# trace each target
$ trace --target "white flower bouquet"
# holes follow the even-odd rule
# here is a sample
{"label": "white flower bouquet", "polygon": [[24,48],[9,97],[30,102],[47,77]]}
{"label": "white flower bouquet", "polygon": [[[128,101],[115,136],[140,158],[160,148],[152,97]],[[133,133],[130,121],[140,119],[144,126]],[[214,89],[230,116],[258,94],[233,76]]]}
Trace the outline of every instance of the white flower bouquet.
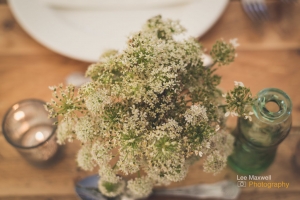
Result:
{"label": "white flower bouquet", "polygon": [[[250,113],[246,112],[245,105],[252,101],[250,90],[238,82],[234,90],[224,95],[227,104],[222,105],[222,94],[218,88],[221,78],[213,72],[218,68],[214,65],[226,65],[233,61],[235,57],[236,40],[227,43],[222,40],[216,42],[210,53],[214,61],[213,66],[205,67],[202,62],[203,48],[196,39],[191,37],[183,39],[184,28],[176,21],[162,19],[160,15],[148,20],[141,31],[134,34],[129,38],[125,49],[119,52],[112,50],[102,55],[98,62],[89,67],[85,75],[93,80],[83,85],[77,91],[73,85],[66,86],[50,87],[54,97],[46,106],[51,117],[58,117],[58,142],[62,144],[67,140],[79,139],[83,145],[78,153],[77,160],[79,166],[85,170],[91,170],[98,166],[100,175],[99,188],[100,192],[106,196],[113,197],[123,194],[136,198],[143,198],[148,196],[155,185],[166,184],[183,180],[186,176],[190,165],[201,157],[205,159],[203,171],[217,173],[226,166],[226,161],[233,148],[233,137],[227,133],[224,124],[224,115],[233,114],[250,118]],[[134,175],[135,178],[125,180],[127,175]]]}

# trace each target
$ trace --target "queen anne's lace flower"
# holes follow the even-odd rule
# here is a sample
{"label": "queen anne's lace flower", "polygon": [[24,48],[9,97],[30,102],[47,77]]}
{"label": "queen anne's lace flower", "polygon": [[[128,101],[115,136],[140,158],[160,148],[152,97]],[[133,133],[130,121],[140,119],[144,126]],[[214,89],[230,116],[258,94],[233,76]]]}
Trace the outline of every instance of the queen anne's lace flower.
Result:
{"label": "queen anne's lace flower", "polygon": [[108,148],[104,145],[98,141],[94,143],[91,150],[91,154],[94,161],[100,166],[104,166],[108,165],[109,161],[112,159],[112,155],[110,150],[112,149]]}
{"label": "queen anne's lace flower", "polygon": [[123,180],[120,181],[116,183],[107,182],[107,181],[101,178],[100,179],[98,183],[99,190],[100,190],[102,194],[108,197],[115,197],[119,195],[123,192],[124,192],[125,185],[125,181]]}
{"label": "queen anne's lace flower", "polygon": [[85,170],[90,170],[91,172],[95,166],[95,164],[92,158],[91,151],[91,150],[90,146],[86,145],[84,145],[79,151],[77,155],[77,160],[78,166]]}
{"label": "queen anne's lace flower", "polygon": [[93,140],[96,134],[95,126],[92,119],[88,116],[84,116],[80,118],[79,119],[76,125],[75,126],[75,132],[78,140],[79,140],[85,143],[89,141]]}
{"label": "queen anne's lace flower", "polygon": [[234,142],[234,138],[228,131],[228,130],[221,129],[218,133],[218,134],[213,135],[210,139],[209,144],[210,142],[210,147],[207,153],[210,154],[212,154],[217,148],[219,151],[222,156],[227,157],[232,153],[233,148],[232,147]]}
{"label": "queen anne's lace flower", "polygon": [[234,81],[234,85],[238,87],[244,87],[244,84],[242,82]]}
{"label": "queen anne's lace flower", "polygon": [[220,170],[218,169],[224,168],[226,166],[227,158],[226,156],[221,155],[219,151],[215,150],[217,151],[213,151],[209,156],[208,154],[207,158],[204,163],[203,166],[205,172],[208,172],[216,174],[220,172]]}
{"label": "queen anne's lace flower", "polygon": [[69,118],[65,118],[65,119],[61,121],[62,122],[58,125],[57,132],[57,136],[56,134],[57,140],[57,142],[60,144],[64,144],[65,140],[72,141],[73,141],[74,135],[74,126],[76,122],[74,119]]}
{"label": "queen anne's lace flower", "polygon": [[234,90],[231,91],[224,95],[226,99],[227,107],[227,112],[225,113],[225,117],[228,117],[229,115],[233,116],[244,117],[245,119],[249,119],[251,122],[251,115],[254,113],[250,111],[249,110],[255,99],[254,97],[253,99],[251,92],[249,88],[246,88],[242,82],[234,81],[234,86],[235,84]]}
{"label": "queen anne's lace flower", "polygon": [[101,178],[103,180],[110,183],[115,183],[113,184],[120,182],[121,178],[121,177],[116,174],[116,170],[112,169],[109,165],[104,165],[100,167],[99,171],[99,175]]}
{"label": "queen anne's lace flower", "polygon": [[137,154],[133,151],[122,151],[121,150],[120,155],[117,165],[119,170],[121,170],[125,175],[132,174],[138,171],[139,171],[141,162],[138,156],[139,155],[134,155]]}
{"label": "queen anne's lace flower", "polygon": [[141,178],[136,178],[133,180],[129,180],[127,184],[127,188],[129,189],[129,194],[135,198],[145,198],[149,196],[151,194],[153,185],[153,181],[147,177],[139,177]]}
{"label": "queen anne's lace flower", "polygon": [[223,40],[219,41],[217,41],[215,45],[213,47],[210,53],[214,61],[219,63],[219,65],[224,65],[229,64],[229,63],[234,61],[235,57],[236,57],[235,48],[237,44],[235,40],[232,40],[228,43],[227,43]]}
{"label": "queen anne's lace flower", "polygon": [[232,112],[228,111],[225,113],[225,117],[228,117],[229,115],[234,116],[239,116],[237,112],[231,111]]}
{"label": "queen anne's lace flower", "polygon": [[[227,43],[223,40],[216,42],[212,49],[211,53],[213,60],[212,66],[206,67],[203,63],[203,48],[195,38],[183,36],[185,30],[178,21],[164,20],[159,15],[148,20],[142,30],[131,35],[128,39],[126,47],[119,51],[114,50],[104,53],[98,62],[91,65],[85,75],[90,78],[92,82],[82,85],[77,92],[74,86],[68,86],[50,87],[53,93],[53,100],[46,106],[52,117],[58,117],[58,141],[62,143],[75,137],[80,141],[82,146],[77,156],[78,165],[85,170],[92,170],[95,166],[99,167],[99,190],[108,197],[114,197],[124,192],[125,184],[122,177],[118,175],[137,175],[141,178],[128,180],[128,188],[133,195],[140,198],[149,195],[154,185],[163,185],[183,180],[186,176],[189,166],[201,157],[206,158],[204,166],[205,171],[216,173],[225,166],[227,157],[232,149],[232,139],[224,135],[221,115],[238,115],[250,119],[251,113],[242,108],[252,100],[250,93],[242,83],[236,82],[234,91],[222,95],[217,87],[220,82],[220,76],[216,75],[213,68],[215,64],[224,65],[233,61],[235,57],[235,46],[239,45],[235,39]],[[227,105],[220,105],[222,96],[226,99]]]}
{"label": "queen anne's lace flower", "polygon": [[185,115],[184,116],[186,121],[191,124],[194,125],[198,124],[201,121],[207,121],[208,119],[206,112],[206,108],[204,106],[192,105],[190,109],[186,111]]}
{"label": "queen anne's lace flower", "polygon": [[93,113],[101,112],[103,108],[107,105],[109,105],[112,101],[111,97],[108,94],[108,90],[104,89],[100,89],[96,88],[98,89],[90,89],[92,90],[89,95],[85,97],[85,104],[88,110]]}

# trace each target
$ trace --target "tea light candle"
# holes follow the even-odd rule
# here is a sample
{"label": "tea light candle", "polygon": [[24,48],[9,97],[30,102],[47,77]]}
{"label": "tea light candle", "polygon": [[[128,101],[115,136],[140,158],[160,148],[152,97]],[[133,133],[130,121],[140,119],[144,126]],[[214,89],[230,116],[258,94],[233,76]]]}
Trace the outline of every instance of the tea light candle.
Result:
{"label": "tea light candle", "polygon": [[[38,145],[42,143],[52,134],[53,128],[52,126],[46,125],[41,125],[30,128],[26,133],[24,133],[22,138],[21,141],[22,146],[27,147],[32,147]],[[48,141],[44,144],[42,146],[38,147],[38,152],[37,150],[33,156],[32,154],[32,159],[34,159],[37,161],[46,161],[53,157],[54,156],[56,152],[58,147],[55,140],[52,140]]]}
{"label": "tea light candle", "polygon": [[56,154],[58,150],[58,145],[57,145],[55,136],[56,126],[53,125],[54,121],[53,119],[49,119],[47,111],[44,108],[45,103],[41,101],[32,99],[34,100],[25,100],[18,103],[12,106],[6,114],[4,118],[3,125],[2,129],[5,137],[10,144],[16,148],[23,157],[31,163],[38,165],[42,165],[49,162]]}
{"label": "tea light candle", "polygon": [[41,132],[37,132],[35,135],[35,137],[36,141],[40,142],[45,140],[45,137],[43,133]]}
{"label": "tea light candle", "polygon": [[31,147],[39,144],[45,141],[45,139],[49,137],[51,134],[53,128],[50,126],[44,125],[40,125],[29,129],[26,133],[24,133],[22,138],[21,140],[21,144],[26,147]]}

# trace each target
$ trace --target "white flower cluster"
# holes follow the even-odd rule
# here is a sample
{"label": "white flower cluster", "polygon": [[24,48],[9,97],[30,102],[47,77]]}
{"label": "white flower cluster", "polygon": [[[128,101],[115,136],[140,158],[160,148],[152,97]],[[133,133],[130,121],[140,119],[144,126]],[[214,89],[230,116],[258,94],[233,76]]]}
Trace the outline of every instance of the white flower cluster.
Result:
{"label": "white flower cluster", "polygon": [[58,127],[57,132],[57,142],[60,144],[64,144],[67,139],[70,142],[74,141],[73,140],[74,134],[74,130],[73,132],[74,127],[73,127],[75,123],[72,119],[66,118],[65,119],[61,121]]}
{"label": "white flower cluster", "polygon": [[224,168],[226,166],[227,158],[227,157],[221,155],[220,152],[220,151],[215,150],[217,151],[213,151],[210,155],[208,155],[206,160],[203,166],[204,167],[204,171],[209,172],[211,172],[215,174],[218,173],[220,168]]}
{"label": "white flower cluster", "polygon": [[226,166],[227,158],[232,152],[233,151],[232,147],[234,142],[234,138],[230,133],[223,129],[218,132],[219,134],[212,136],[210,142],[209,141],[210,147],[205,154],[209,155],[204,163],[204,171],[209,172],[216,174],[220,172],[220,170],[219,169],[225,166]]}
{"label": "white flower cluster", "polygon": [[102,144],[101,142],[97,141],[93,144],[91,151],[91,155],[93,160],[100,166],[107,166],[111,159],[112,159],[112,155],[110,147],[106,147],[108,146]]}
{"label": "white flower cluster", "polygon": [[251,93],[249,89],[245,87],[243,83],[242,82],[234,81],[235,88],[234,91],[230,92],[226,94],[222,94],[223,97],[226,98],[227,103],[229,103],[228,110],[225,114],[225,117],[228,117],[229,115],[239,117],[244,117],[242,118],[247,119],[252,122],[252,118],[251,115],[255,114],[251,111],[247,110],[253,101]]}
{"label": "white flower cluster", "polygon": [[192,125],[196,125],[197,124],[201,121],[203,120],[206,121],[208,120],[208,118],[206,114],[206,108],[204,106],[192,105],[190,109],[187,110],[184,116],[185,116],[185,120]]}
{"label": "white flower cluster", "polygon": [[93,170],[93,169],[95,166],[94,162],[91,155],[91,150],[90,146],[86,145],[84,145],[79,151],[77,155],[77,160],[78,166],[85,170]]}
{"label": "white flower cluster", "polygon": [[96,135],[94,126],[95,126],[93,119],[92,119],[88,116],[84,116],[79,118],[77,123],[76,123],[75,127],[74,127],[77,138],[79,140],[85,143],[86,143],[89,141],[93,140],[93,139],[95,136]]}
{"label": "white flower cluster", "polygon": [[133,180],[129,180],[127,184],[127,188],[128,186],[130,196],[136,198],[141,198],[146,197],[150,195],[152,191],[153,184],[152,180],[147,177],[139,177],[141,178],[136,178]]}
{"label": "white flower cluster", "polygon": [[103,195],[107,196],[108,197],[115,197],[123,193],[126,185],[124,180],[119,181],[118,183],[114,183],[108,182],[101,178],[99,181],[98,186]]}
{"label": "white flower cluster", "polygon": [[[99,173],[101,177],[99,188],[104,195],[111,197],[118,195],[124,190],[128,190],[133,195],[142,198],[149,195],[153,186],[183,180],[188,172],[191,161],[207,156],[204,170],[215,173],[221,170],[225,165],[225,161],[232,148],[232,141],[228,133],[219,130],[222,123],[220,116],[220,91],[216,88],[220,81],[220,77],[214,74],[214,69],[203,66],[202,57],[203,48],[195,38],[183,38],[179,40],[178,36],[183,33],[184,29],[177,21],[165,20],[158,16],[149,20],[140,32],[133,34],[128,40],[127,47],[121,52],[111,51],[103,55],[98,63],[92,64],[85,73],[92,81],[82,86],[76,96],[72,88],[68,89],[66,95],[63,91],[60,95],[56,92],[56,88],[52,88],[59,102],[50,102],[47,106],[53,116],[60,116],[58,138],[61,143],[66,139],[76,138],[81,141],[82,147],[77,156],[78,165],[85,170],[92,170],[96,165],[100,168]],[[228,45],[223,41],[214,48],[214,62],[229,63],[233,58],[235,39]],[[138,175],[135,179],[129,180],[126,187],[120,174],[125,175]],[[223,56],[222,52],[227,52]],[[54,114],[56,110],[59,114]]]}
{"label": "white flower cluster", "polygon": [[102,111],[105,105],[109,105],[110,104],[112,100],[110,96],[108,94],[109,91],[107,89],[103,88],[98,88],[93,83],[89,83],[86,85],[82,87],[85,88],[81,90],[89,90],[84,92],[87,92],[88,94],[89,95],[85,94],[86,98],[85,99],[85,104],[87,109],[94,114]]}

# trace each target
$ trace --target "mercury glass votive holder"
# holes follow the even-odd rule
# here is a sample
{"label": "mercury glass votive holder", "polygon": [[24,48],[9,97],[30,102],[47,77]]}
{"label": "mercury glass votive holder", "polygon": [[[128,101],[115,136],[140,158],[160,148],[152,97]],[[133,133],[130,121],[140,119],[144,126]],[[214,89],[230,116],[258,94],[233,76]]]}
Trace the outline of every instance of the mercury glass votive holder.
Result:
{"label": "mercury glass votive holder", "polygon": [[58,151],[58,145],[56,142],[56,127],[53,123],[57,120],[48,118],[48,112],[44,109],[45,102],[35,99],[27,99],[14,104],[6,113],[3,120],[2,125],[2,131],[8,143],[12,145],[28,162],[34,165],[39,167],[43,167],[47,166],[53,162],[55,158]]}

